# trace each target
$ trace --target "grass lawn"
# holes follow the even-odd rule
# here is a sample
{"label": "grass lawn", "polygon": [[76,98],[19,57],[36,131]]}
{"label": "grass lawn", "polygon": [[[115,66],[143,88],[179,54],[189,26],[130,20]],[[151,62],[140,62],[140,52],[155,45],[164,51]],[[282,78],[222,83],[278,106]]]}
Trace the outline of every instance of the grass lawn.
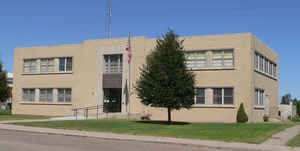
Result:
{"label": "grass lawn", "polygon": [[11,110],[0,110],[0,115],[11,115]]}
{"label": "grass lawn", "polygon": [[298,135],[291,140],[289,141],[287,145],[290,146],[296,147],[300,147],[300,132]]}
{"label": "grass lawn", "polygon": [[80,120],[76,121],[59,121],[41,122],[19,123],[14,123],[17,125],[31,126],[38,127],[44,127],[62,129],[80,130],[102,132],[123,133],[139,135],[161,136],[170,137],[184,138],[199,139],[214,140],[225,141],[242,142],[255,143],[261,143],[270,137],[274,134],[284,129],[293,125],[294,124],[271,124],[267,123],[251,124],[235,124],[213,123],[176,123],[173,125],[168,125],[164,122],[156,121],[136,121],[114,120]]}
{"label": "grass lawn", "polygon": [[45,119],[52,118],[48,116],[36,115],[12,115],[10,110],[0,110],[0,121],[13,120],[25,120],[40,119]]}

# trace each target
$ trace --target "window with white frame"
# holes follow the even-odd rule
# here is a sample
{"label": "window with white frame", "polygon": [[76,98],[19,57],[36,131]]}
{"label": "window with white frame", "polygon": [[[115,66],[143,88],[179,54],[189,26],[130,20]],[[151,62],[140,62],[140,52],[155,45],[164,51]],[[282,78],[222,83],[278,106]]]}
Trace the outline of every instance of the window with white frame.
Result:
{"label": "window with white frame", "polygon": [[212,51],[212,65],[216,67],[233,67],[234,65],[234,61],[233,50],[216,50]]}
{"label": "window with white frame", "polygon": [[255,63],[255,69],[259,69],[259,61],[260,55],[257,53],[255,53],[254,61]]}
{"label": "window with white frame", "polygon": [[264,106],[264,90],[258,89],[256,89],[255,92],[255,106]]}
{"label": "window with white frame", "polygon": [[278,76],[276,74],[277,69],[276,71],[276,65],[274,63],[273,68],[273,77],[274,77]]}
{"label": "window with white frame", "polygon": [[123,68],[123,64],[122,55],[120,54],[116,54],[118,55],[104,55],[105,67],[104,66],[105,72],[106,73],[122,73]]}
{"label": "window with white frame", "polygon": [[68,103],[72,101],[72,89],[70,88],[60,88],[58,89],[57,90],[58,94],[58,98],[57,101],[60,102],[66,102]]}
{"label": "window with white frame", "polygon": [[222,88],[214,88],[213,91],[213,104],[222,104],[223,101]]}
{"label": "window with white frame", "polygon": [[264,68],[264,57],[262,56],[260,56],[259,61],[259,70],[261,71],[265,71],[263,70]]}
{"label": "window with white frame", "polygon": [[40,59],[40,72],[54,72],[55,70],[54,58],[42,58],[44,59]]}
{"label": "window with white frame", "polygon": [[53,89],[51,88],[43,88],[39,89],[39,101],[42,102],[52,102],[53,100]]}
{"label": "window with white frame", "polygon": [[195,91],[195,104],[205,104],[205,88],[196,88]]}
{"label": "window with white frame", "polygon": [[31,88],[23,88],[23,101],[26,102],[34,102],[35,100],[35,89]]}
{"label": "window with white frame", "polygon": [[272,61],[267,58],[263,56],[258,53],[255,53],[254,61],[255,61],[254,65],[256,70],[261,72],[265,74],[274,78],[276,78],[276,64],[272,62]]}
{"label": "window with white frame", "polygon": [[213,88],[213,104],[233,104],[233,88]]}
{"label": "window with white frame", "polygon": [[66,57],[64,58],[59,58],[59,72],[63,72],[72,71],[73,59],[72,57]]}
{"label": "window with white frame", "polygon": [[233,88],[223,88],[223,94],[224,98],[223,101],[224,99],[224,104],[233,104]]}
{"label": "window with white frame", "polygon": [[26,73],[35,73],[37,70],[37,60],[35,59],[24,59],[23,66],[23,72]]}
{"label": "window with white frame", "polygon": [[269,68],[268,70],[269,66],[269,60],[265,59],[265,63],[264,66],[265,64],[264,71],[266,73],[268,73]]}
{"label": "window with white frame", "polygon": [[269,71],[268,74],[271,75],[272,75],[273,71],[273,65],[270,61],[269,67]]}
{"label": "window with white frame", "polygon": [[184,52],[186,59],[186,64],[187,68],[193,69],[197,69],[202,68],[207,66],[207,56],[206,51],[187,51],[185,52]]}

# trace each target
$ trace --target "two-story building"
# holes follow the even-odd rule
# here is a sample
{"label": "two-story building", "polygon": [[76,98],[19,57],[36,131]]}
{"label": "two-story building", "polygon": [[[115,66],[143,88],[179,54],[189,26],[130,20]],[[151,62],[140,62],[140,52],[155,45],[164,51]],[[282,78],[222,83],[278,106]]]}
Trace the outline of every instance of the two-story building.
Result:
{"label": "two-story building", "polygon": [[[125,49],[128,39],[124,38],[88,40],[80,44],[19,48],[15,49],[13,104],[13,114],[63,115],[68,116],[72,114],[71,109],[99,105],[106,105],[101,111],[128,114],[130,105],[130,113],[141,115],[150,114],[152,120],[167,120],[167,109],[149,107],[142,105],[134,90],[135,83],[139,76],[139,68],[145,63],[146,57],[155,47],[156,39],[149,39],[145,37],[132,37],[131,41],[132,53],[131,68],[128,72],[128,53]],[[187,61],[187,67],[196,74],[195,105],[189,110],[172,111],[172,118],[177,121],[202,122],[236,122],[236,116],[239,105],[243,102],[250,122],[261,122],[265,114],[273,117],[277,117],[278,97],[278,55],[271,49],[250,33],[215,35],[202,36],[182,37]],[[130,104],[126,102],[126,92],[128,77],[130,71],[131,78],[130,89],[131,87]]]}

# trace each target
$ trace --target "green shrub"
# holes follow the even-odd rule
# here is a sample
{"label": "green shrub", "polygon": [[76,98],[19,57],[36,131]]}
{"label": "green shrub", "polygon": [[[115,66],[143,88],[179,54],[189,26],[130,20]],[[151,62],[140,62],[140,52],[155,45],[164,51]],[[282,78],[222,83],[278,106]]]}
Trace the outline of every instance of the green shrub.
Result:
{"label": "green shrub", "polygon": [[241,103],[237,114],[237,122],[240,123],[244,123],[248,122],[248,117],[244,109],[244,107],[243,103]]}
{"label": "green shrub", "polygon": [[265,115],[263,117],[264,122],[268,122],[269,120],[269,116]]}

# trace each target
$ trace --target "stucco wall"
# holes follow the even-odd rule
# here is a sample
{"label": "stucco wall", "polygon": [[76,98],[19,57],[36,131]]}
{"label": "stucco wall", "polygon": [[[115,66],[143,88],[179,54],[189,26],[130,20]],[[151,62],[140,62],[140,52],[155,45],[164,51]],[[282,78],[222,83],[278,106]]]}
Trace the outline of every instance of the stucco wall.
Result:
{"label": "stucco wall", "polygon": [[254,36],[252,38],[252,51],[251,55],[254,59],[255,52],[258,52],[266,57],[273,62],[277,64],[277,68],[276,79],[267,76],[259,72],[255,71],[254,64],[254,60],[253,58],[252,60],[252,64],[251,68],[253,75],[252,82],[252,91],[251,95],[253,102],[252,100],[253,116],[252,121],[255,122],[262,122],[264,118],[262,118],[265,113],[265,108],[255,108],[254,102],[255,96],[255,89],[263,89],[265,94],[265,97],[268,97],[269,101],[269,109],[270,117],[275,118],[277,117],[278,108],[278,104],[279,92],[278,94],[279,89],[278,78],[279,80],[278,73],[279,69],[278,64],[278,56],[275,51],[274,51],[270,48],[264,44],[258,39]]}
{"label": "stucco wall", "polygon": [[[80,65],[79,58],[80,49],[80,45],[64,45],[60,46],[42,47],[20,48],[15,48],[14,67],[14,71],[15,75],[14,79],[13,96],[12,110],[13,114],[30,114],[53,115],[63,115],[72,108],[72,104],[54,103],[56,104],[47,105],[47,103],[42,103],[36,104],[23,102],[22,97],[22,88],[72,88],[72,97],[73,105],[77,104],[79,99],[81,90],[79,85],[75,84],[80,81],[79,77]],[[70,57],[71,55],[73,58],[73,73],[62,74],[58,73],[44,74],[23,74],[23,59],[28,58],[38,58],[61,57]]]}
{"label": "stucco wall", "polygon": [[[199,87],[211,88],[218,87],[234,87],[234,105],[215,105],[211,104],[201,105],[195,105],[195,107],[187,111],[186,110],[176,111],[172,113],[174,120],[200,122],[236,122],[236,112],[241,102],[245,104],[246,111],[250,116],[251,108],[248,106],[251,106],[251,97],[250,90],[251,92],[250,80],[252,76],[250,68],[251,58],[249,57],[251,54],[250,47],[251,49],[251,34],[235,34],[231,35],[219,35],[195,37],[184,37],[184,46],[185,50],[211,50],[234,49],[234,62],[235,66],[233,69],[223,70],[210,69],[204,70],[194,71],[196,74],[196,86]],[[133,112],[144,113],[142,114],[150,113],[153,120],[167,120],[167,111],[164,109],[147,108],[142,105],[134,93],[131,99],[132,99]],[[146,48],[147,54],[155,47],[155,39],[151,39],[147,41]],[[135,76],[138,77],[138,70]],[[140,59],[139,62],[144,63]],[[139,59],[138,57],[133,59]]]}
{"label": "stucco wall", "polygon": [[[103,63],[103,54],[123,54],[123,71],[122,82],[123,88],[125,87],[128,73],[127,54],[125,47],[127,42],[127,38],[118,38],[112,39],[88,40],[81,44],[75,45],[68,45],[45,47],[15,48],[15,59],[14,72],[15,74],[13,96],[13,114],[20,114],[69,115],[72,108],[90,106],[103,103],[102,77],[104,64]],[[248,33],[242,34],[232,34],[203,36],[183,37],[185,50],[209,50],[234,49],[234,68],[226,69],[207,69],[194,71],[196,74],[196,86],[199,87],[211,88],[234,87],[234,105],[216,105],[212,104],[196,105],[189,110],[172,111],[173,120],[196,122],[236,122],[236,113],[241,102],[243,102],[251,123],[262,117],[261,112],[253,109],[254,93],[254,86],[266,88],[266,93],[270,94],[272,102],[271,106],[275,106],[274,100],[278,100],[278,82],[267,79],[261,75],[255,73],[253,69],[253,50],[257,48],[270,56],[270,59],[278,59],[278,57],[272,50],[268,49],[259,41],[254,38],[252,34]],[[145,62],[146,57],[153,49],[156,43],[156,39],[148,39],[145,37],[133,37],[131,40],[133,55],[131,63],[131,98],[130,111],[133,113],[145,114],[150,113],[153,120],[167,120],[167,111],[163,109],[147,107],[141,104],[133,88],[137,79],[139,78],[139,69]],[[23,58],[37,58],[62,57],[64,56],[73,56],[73,72],[68,74],[44,74],[26,75],[22,74]],[[55,102],[51,104],[31,103],[22,103],[22,88],[61,88],[65,88],[72,87],[72,104],[59,104]],[[125,96],[123,93],[122,98],[122,112],[126,113],[128,110],[125,100]]]}

